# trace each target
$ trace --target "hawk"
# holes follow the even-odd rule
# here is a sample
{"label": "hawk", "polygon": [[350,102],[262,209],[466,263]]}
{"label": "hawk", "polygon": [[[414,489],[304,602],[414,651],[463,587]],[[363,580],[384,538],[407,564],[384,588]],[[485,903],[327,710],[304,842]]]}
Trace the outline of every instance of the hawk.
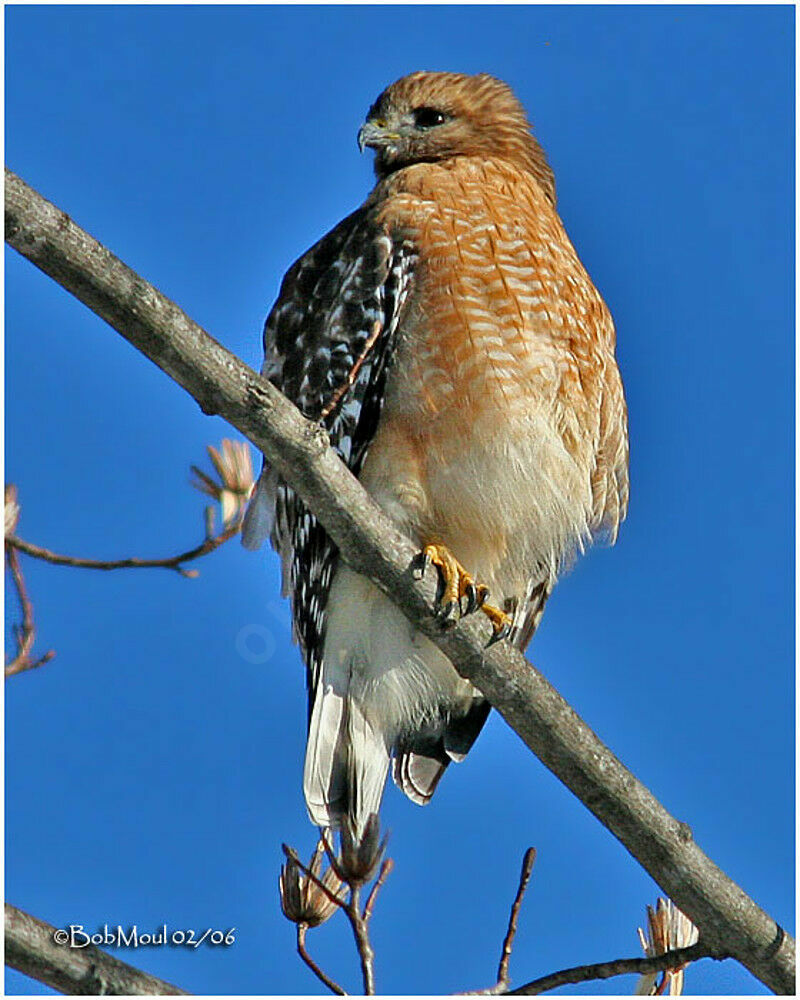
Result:
{"label": "hawk", "polygon": [[[416,72],[393,83],[375,100],[358,135],[359,146],[375,150],[376,184],[366,201],[299,259],[287,273],[265,327],[263,374],[312,420],[326,427],[333,447],[382,509],[412,538],[441,575],[443,616],[481,611],[492,621],[494,636],[527,647],[560,571],[598,535],[614,541],[628,503],[627,409],[615,356],[615,332],[611,315],[576,254],[556,211],[555,179],[520,103],[506,84],[487,74]],[[282,561],[283,591],[291,597],[294,635],[307,665],[309,723],[303,788],[311,820],[324,828],[350,822],[358,832],[379,807],[389,767],[398,786],[414,803],[427,804],[449,762],[463,760],[487,719],[489,703],[371,582],[351,571],[315,516],[266,462],[245,520],[244,544],[256,548],[268,534]]]}

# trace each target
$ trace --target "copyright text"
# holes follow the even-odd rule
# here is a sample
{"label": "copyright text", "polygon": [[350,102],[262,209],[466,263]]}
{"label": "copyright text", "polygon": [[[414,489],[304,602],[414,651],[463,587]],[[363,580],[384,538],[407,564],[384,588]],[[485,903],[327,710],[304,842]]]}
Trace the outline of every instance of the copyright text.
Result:
{"label": "copyright text", "polygon": [[84,925],[72,924],[54,931],[53,939],[56,944],[76,948],[84,948],[90,945],[106,947],[134,948],[143,947],[162,947],[167,946],[197,948],[202,944],[227,947],[234,944],[236,928],[226,930],[207,928],[203,930],[183,929],[170,929],[166,923],[153,930],[143,931],[135,924],[125,928],[121,925],[105,925],[93,932],[87,931]]}

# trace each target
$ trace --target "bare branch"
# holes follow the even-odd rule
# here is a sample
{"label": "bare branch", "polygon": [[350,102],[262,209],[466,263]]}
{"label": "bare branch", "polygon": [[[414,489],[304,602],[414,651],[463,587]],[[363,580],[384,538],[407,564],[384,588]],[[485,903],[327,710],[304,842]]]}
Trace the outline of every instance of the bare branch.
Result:
{"label": "bare branch", "polygon": [[[390,859],[384,861],[379,876],[369,896],[363,914],[360,907],[361,882],[348,882],[351,897],[347,902],[341,899],[329,889],[318,875],[300,861],[296,851],[288,845],[282,844],[283,852],[316,887],[345,913],[351,925],[361,966],[365,995],[375,995],[374,966],[374,954],[369,937],[368,926],[377,893],[394,867]],[[338,876],[344,876],[324,835],[322,841],[325,847],[331,867]]]}
{"label": "bare branch", "polygon": [[[359,829],[350,817],[345,817],[339,830],[340,850],[335,866],[350,888],[350,903],[344,910],[351,924],[361,964],[364,991],[367,996],[375,994],[374,954],[369,935],[369,923],[376,898],[379,891],[392,869],[393,864],[388,858],[381,864],[386,849],[388,834],[381,840],[379,815],[374,812],[369,815],[363,829]],[[361,904],[361,889],[375,877],[377,872],[377,878],[362,911]],[[330,860],[334,857],[327,835],[322,840]]]}
{"label": "bare branch", "polygon": [[177,307],[10,171],[6,171],[6,241],[86,304],[195,397],[204,413],[221,415],[257,446],[321,521],[351,568],[371,579],[492,703],[540,760],[569,787],[630,852],[700,930],[710,955],[733,955],[774,992],[790,995],[794,993],[794,940],[707,857],[693,841],[690,827],[674,818],[594,734],[539,672],[505,642],[487,649],[489,624],[476,615],[449,627],[436,618],[434,579],[414,580],[417,550],[391,523],[331,449],[324,429],[304,419],[281,394],[198,327]]}
{"label": "bare branch", "polygon": [[524,856],[516,895],[511,908],[507,930],[502,946],[496,984],[488,989],[469,991],[459,994],[464,996],[493,995],[503,994],[507,990],[510,980],[508,969],[517,927],[519,911],[528,886],[536,854],[536,849],[532,847],[527,849]]}
{"label": "bare branch", "polygon": [[309,954],[305,945],[305,939],[308,925],[301,923],[297,925],[297,951],[301,958],[311,970],[320,980],[327,987],[335,994],[342,996],[347,995],[345,991],[319,967]]}
{"label": "bare branch", "polygon": [[75,949],[56,942],[56,928],[6,903],[5,908],[5,963],[24,974],[45,984],[62,993],[73,995],[190,995],[184,991],[121,961],[92,945]]}
{"label": "bare branch", "polygon": [[375,995],[374,960],[374,953],[369,936],[368,923],[364,918],[360,909],[360,887],[351,886],[351,897],[349,907],[344,907],[352,928],[360,960],[365,995]]}
{"label": "bare branch", "polygon": [[506,990],[510,981],[509,977],[508,968],[516,933],[519,911],[528,886],[536,855],[536,849],[532,847],[526,851],[523,860],[517,893],[511,909],[508,927],[502,950],[499,964],[496,991],[500,993]]}
{"label": "bare branch", "polygon": [[538,995],[564,985],[575,984],[597,979],[604,979],[619,975],[656,973],[679,968],[691,962],[706,958],[721,960],[731,956],[712,954],[702,941],[685,948],[676,949],[654,957],[621,959],[562,970],[532,981],[510,992],[506,995]]}
{"label": "bare branch", "polygon": [[388,858],[383,861],[379,875],[372,888],[364,908],[363,914],[364,920],[368,922],[371,918],[377,896],[380,890],[393,870],[394,864],[391,858]]}
{"label": "bare branch", "polygon": [[22,624],[15,628],[17,644],[17,655],[5,665],[5,678],[25,671],[37,668],[47,663],[56,655],[52,649],[37,660],[32,660],[31,655],[35,639],[35,628],[32,603],[28,595],[18,558],[13,548],[9,547],[7,540],[5,553],[6,561],[16,589],[22,613]]}
{"label": "bare branch", "polygon": [[99,560],[62,555],[24,540],[12,534],[6,538],[6,545],[12,549],[16,549],[32,557],[57,565],[106,571],[111,570],[133,568],[162,568],[172,570],[187,578],[194,578],[198,575],[196,570],[185,570],[184,564],[207,555],[219,548],[239,532],[241,524],[240,519],[214,537],[207,538],[200,544],[191,549],[174,556],[158,559],[127,558],[116,560]]}

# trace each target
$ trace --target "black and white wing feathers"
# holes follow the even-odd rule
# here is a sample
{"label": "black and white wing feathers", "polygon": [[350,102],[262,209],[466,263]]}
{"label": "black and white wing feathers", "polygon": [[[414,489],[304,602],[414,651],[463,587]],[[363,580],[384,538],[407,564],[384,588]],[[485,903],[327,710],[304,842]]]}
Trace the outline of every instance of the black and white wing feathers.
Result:
{"label": "black and white wing feathers", "polygon": [[[379,420],[399,322],[413,276],[416,257],[412,244],[392,236],[364,207],[347,217],[290,268],[283,280],[279,296],[265,324],[263,375],[295,403],[307,418],[324,423],[333,446],[354,474],[358,475]],[[284,594],[291,597],[295,637],[306,662],[311,703],[320,671],[325,632],[327,597],[339,553],[318,521],[289,486],[266,462],[243,526],[243,544],[254,549],[269,535],[282,560]]]}

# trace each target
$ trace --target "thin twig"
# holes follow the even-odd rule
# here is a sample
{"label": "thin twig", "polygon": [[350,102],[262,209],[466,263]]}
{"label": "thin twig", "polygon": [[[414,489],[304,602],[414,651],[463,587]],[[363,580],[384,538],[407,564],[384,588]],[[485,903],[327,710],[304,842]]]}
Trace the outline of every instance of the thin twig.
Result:
{"label": "thin twig", "polygon": [[346,882],[347,880],[344,874],[341,870],[336,855],[334,845],[331,839],[330,828],[319,827],[320,838],[330,866],[334,872],[341,881]]}
{"label": "thin twig", "polygon": [[378,893],[393,870],[394,864],[392,859],[388,858],[383,861],[378,878],[373,886],[366,903],[363,914],[363,919],[367,922],[371,919],[372,913],[376,899]]}
{"label": "thin twig", "polygon": [[523,859],[517,893],[511,909],[507,931],[503,944],[500,958],[496,988],[498,993],[506,990],[510,981],[509,977],[508,968],[517,929],[519,911],[530,880],[532,870],[536,857],[536,848],[530,847],[526,852]]}
{"label": "thin twig", "polygon": [[579,966],[546,975],[530,982],[514,990],[509,991],[507,995],[538,995],[564,985],[576,984],[596,979],[604,979],[623,974],[646,974],[676,969],[694,961],[706,958],[721,960],[732,957],[728,955],[713,954],[705,943],[699,942],[686,948],[674,949],[656,957],[620,959],[596,964]]}
{"label": "thin twig", "polygon": [[297,926],[297,951],[301,958],[322,983],[328,987],[333,993],[342,996],[347,995],[346,991],[342,988],[321,969],[308,953],[305,946],[305,936],[309,925],[300,922]]}
{"label": "thin twig", "polygon": [[362,912],[360,905],[361,886],[348,878],[346,872],[340,864],[335,854],[328,829],[322,829],[321,839],[330,864],[334,871],[350,888],[350,899],[348,904],[342,906],[352,928],[361,966],[364,991],[364,995],[375,995],[374,968],[374,953],[369,936],[368,926],[378,892],[393,869],[393,862],[388,858],[384,860],[379,875],[368,896]]}
{"label": "thin twig", "polygon": [[350,905],[344,908],[352,927],[360,960],[365,995],[375,995],[374,966],[374,952],[369,938],[368,925],[360,910],[360,887],[351,885],[351,896]]}
{"label": "thin twig", "polygon": [[184,569],[182,564],[198,559],[216,550],[237,534],[240,529],[242,520],[238,519],[218,535],[204,540],[201,544],[187,551],[174,556],[161,559],[151,559],[129,558],[108,561],[82,558],[62,555],[24,540],[15,535],[11,535],[6,538],[6,546],[23,552],[28,555],[56,565],[99,570],[111,570],[129,568],[161,568],[173,570],[187,578],[197,578],[198,571]]}
{"label": "thin twig", "polygon": [[7,564],[14,582],[22,612],[22,623],[14,629],[17,645],[17,654],[5,667],[5,678],[28,670],[38,668],[51,660],[56,654],[52,649],[39,659],[35,661],[30,658],[35,639],[35,628],[32,603],[28,595],[16,550],[8,546],[5,551]]}
{"label": "thin twig", "polygon": [[523,859],[517,891],[510,913],[508,925],[501,951],[496,984],[486,990],[467,991],[460,995],[498,995],[503,993],[507,990],[510,980],[508,969],[518,922],[519,911],[530,880],[532,870],[536,857],[536,849],[531,847],[526,850]]}
{"label": "thin twig", "polygon": [[[313,882],[327,897],[341,908],[347,916],[352,928],[360,961],[365,995],[375,995],[374,970],[374,953],[369,939],[367,909],[374,902],[377,886],[373,888],[363,914],[360,909],[360,888],[349,882],[350,900],[345,902],[336,897],[312,871],[302,862],[294,849],[283,843],[282,848],[285,855],[295,863],[303,874]],[[392,866],[384,864],[377,882],[382,882],[389,874]],[[323,835],[323,841],[330,861],[332,852]]]}

